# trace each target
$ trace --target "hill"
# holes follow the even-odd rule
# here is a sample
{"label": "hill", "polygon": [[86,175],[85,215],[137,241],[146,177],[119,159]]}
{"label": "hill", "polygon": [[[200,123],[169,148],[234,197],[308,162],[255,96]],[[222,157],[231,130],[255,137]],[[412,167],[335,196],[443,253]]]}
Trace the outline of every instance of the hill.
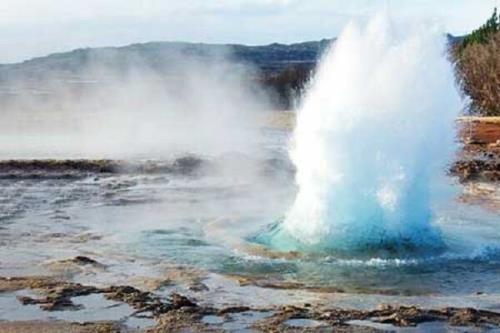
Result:
{"label": "hill", "polygon": [[255,80],[263,84],[273,92],[276,108],[290,108],[293,94],[302,85],[315,65],[320,55],[330,44],[331,40],[325,40],[286,45],[276,43],[263,46],[250,46],[234,44],[210,44],[175,42],[155,42],[118,47],[91,48],[77,49],[70,52],[58,53],[25,61],[20,63],[0,65],[0,92],[7,90],[11,92],[16,83],[22,83],[25,88],[27,82],[34,86],[49,79],[69,83],[82,85],[86,82],[95,82],[101,80],[108,75],[121,75],[132,69],[142,68],[150,70],[167,79],[174,74],[182,64],[188,61],[196,61],[201,63],[228,60],[232,63],[245,65],[255,69]]}
{"label": "hill", "polygon": [[234,61],[253,65],[267,73],[276,73],[293,64],[313,65],[323,50],[330,44],[331,40],[325,40],[292,44],[280,44],[276,43],[263,46],[250,46],[235,44],[212,44],[177,42],[155,42],[118,47],[90,48],[77,49],[66,53],[58,53],[25,61],[18,64],[0,65],[0,80],[20,76],[33,78],[42,77],[50,71],[56,71],[63,74],[79,74],[89,63],[101,65],[111,68],[120,69],[124,66],[139,62],[153,69],[163,71],[175,65],[174,61],[187,57],[195,59],[215,58],[226,57]]}
{"label": "hill", "polygon": [[[103,80],[110,75],[119,76],[127,73],[131,68],[135,69],[140,68],[150,70],[166,79],[173,77],[184,62],[193,61],[201,63],[230,60],[231,63],[244,65],[255,69],[250,79],[263,85],[272,98],[274,105],[277,109],[291,109],[299,97],[301,90],[315,68],[318,60],[334,39],[322,39],[324,40],[290,44],[273,44],[261,46],[251,46],[236,44],[212,44],[177,42],[155,42],[116,47],[84,48],[62,53],[57,53],[13,64],[0,64],[0,95],[11,95],[20,89],[36,90],[46,85],[40,85],[40,82],[55,81],[78,89]],[[451,45],[459,45],[465,38],[448,35],[448,40]]]}

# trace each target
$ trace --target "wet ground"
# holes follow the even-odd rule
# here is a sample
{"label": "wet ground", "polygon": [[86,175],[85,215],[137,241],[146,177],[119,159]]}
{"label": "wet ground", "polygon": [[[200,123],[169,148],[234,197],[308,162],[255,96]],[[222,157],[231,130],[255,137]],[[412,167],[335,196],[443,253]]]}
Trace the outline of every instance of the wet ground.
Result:
{"label": "wet ground", "polygon": [[435,222],[446,236],[447,251],[423,258],[344,258],[325,254],[308,254],[276,252],[250,241],[254,235],[280,219],[294,198],[293,169],[286,156],[287,130],[268,131],[267,153],[257,158],[236,154],[213,157],[185,155],[159,161],[74,160],[70,161],[0,161],[0,332],[26,332],[243,331],[254,332],[307,331],[364,332],[387,331],[416,332],[476,332],[496,330],[500,322],[500,234],[497,202],[499,187],[492,179],[462,177],[463,185],[455,178],[446,178],[436,190],[439,194],[434,202]]}

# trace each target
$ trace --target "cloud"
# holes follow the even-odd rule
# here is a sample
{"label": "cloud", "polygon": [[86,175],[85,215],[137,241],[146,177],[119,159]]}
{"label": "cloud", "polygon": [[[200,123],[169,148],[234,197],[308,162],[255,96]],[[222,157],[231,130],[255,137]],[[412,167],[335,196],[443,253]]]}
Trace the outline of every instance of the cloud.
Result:
{"label": "cloud", "polygon": [[181,40],[201,42],[240,43],[261,44],[275,42],[292,42],[336,36],[345,24],[352,19],[364,20],[388,2],[394,17],[405,18],[417,16],[441,21],[447,30],[456,34],[466,33],[480,24],[490,15],[495,0],[422,0],[402,1],[356,0],[349,1],[335,0],[220,0],[216,1],[198,0],[128,0],[88,0],[84,1],[64,0],[1,0],[0,5],[0,62],[14,62],[41,55],[80,47],[118,45],[156,40]]}

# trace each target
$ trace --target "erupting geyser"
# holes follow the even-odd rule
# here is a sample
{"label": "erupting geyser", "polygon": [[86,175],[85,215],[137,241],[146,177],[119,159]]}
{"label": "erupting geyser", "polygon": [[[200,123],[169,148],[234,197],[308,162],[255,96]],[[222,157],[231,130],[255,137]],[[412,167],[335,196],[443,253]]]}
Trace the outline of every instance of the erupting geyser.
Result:
{"label": "erupting geyser", "polygon": [[378,15],[363,29],[353,24],[349,25],[325,56],[311,85],[298,115],[290,155],[297,169],[296,181],[299,189],[295,202],[281,225],[275,230],[270,241],[274,247],[282,249],[307,249],[349,251],[419,251],[439,248],[443,246],[439,231],[432,226],[432,214],[429,197],[432,189],[432,180],[435,175],[444,174],[446,164],[454,145],[454,121],[461,107],[461,100],[454,82],[453,69],[447,58],[447,45],[445,33],[428,26],[412,27],[396,27],[386,15]]}

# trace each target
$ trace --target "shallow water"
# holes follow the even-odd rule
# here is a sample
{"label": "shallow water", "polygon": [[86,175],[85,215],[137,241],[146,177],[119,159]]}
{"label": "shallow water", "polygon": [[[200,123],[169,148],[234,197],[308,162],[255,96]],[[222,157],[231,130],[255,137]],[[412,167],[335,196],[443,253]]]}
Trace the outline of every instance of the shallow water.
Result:
{"label": "shallow water", "polygon": [[48,320],[67,321],[80,323],[110,320],[120,322],[127,327],[135,329],[154,326],[154,322],[152,319],[136,317],[133,314],[135,310],[126,304],[116,302],[107,300],[101,295],[93,295],[73,297],[72,301],[80,308],[78,311],[55,311],[49,312],[41,310],[39,306],[35,305],[24,305],[16,300],[16,296],[32,296],[36,297],[36,294],[23,291],[14,293],[0,294],[0,321]]}
{"label": "shallow water", "polygon": [[[293,180],[293,171],[285,154],[288,132],[268,132],[268,157],[258,158],[236,155],[220,157],[225,167],[189,174],[156,173],[98,174],[83,172],[72,179],[59,179],[55,176],[31,178],[0,179],[0,276],[8,276],[53,273],[63,274],[78,281],[96,284],[124,283],[138,277],[159,276],[169,264],[187,266],[208,273],[207,283],[211,290],[205,293],[208,298],[221,297],[221,303],[244,301],[259,294],[250,286],[244,289],[218,278],[218,274],[245,276],[263,285],[284,286],[293,281],[293,288],[316,292],[322,287],[324,292],[339,291],[347,293],[336,298],[337,303],[352,307],[370,306],[388,300],[432,305],[447,304],[500,309],[500,231],[497,214],[459,203],[456,199],[461,189],[449,178],[438,186],[433,201],[434,223],[441,231],[446,247],[443,251],[419,256],[381,257],[379,252],[365,253],[361,256],[325,252],[299,254],[278,252],[250,240],[280,219],[293,200],[296,192]],[[102,271],[86,267],[78,271],[58,271],[52,264],[55,260],[71,258],[77,255],[88,255],[108,266]],[[276,294],[268,293],[269,303]],[[312,297],[321,299],[321,293]]]}

